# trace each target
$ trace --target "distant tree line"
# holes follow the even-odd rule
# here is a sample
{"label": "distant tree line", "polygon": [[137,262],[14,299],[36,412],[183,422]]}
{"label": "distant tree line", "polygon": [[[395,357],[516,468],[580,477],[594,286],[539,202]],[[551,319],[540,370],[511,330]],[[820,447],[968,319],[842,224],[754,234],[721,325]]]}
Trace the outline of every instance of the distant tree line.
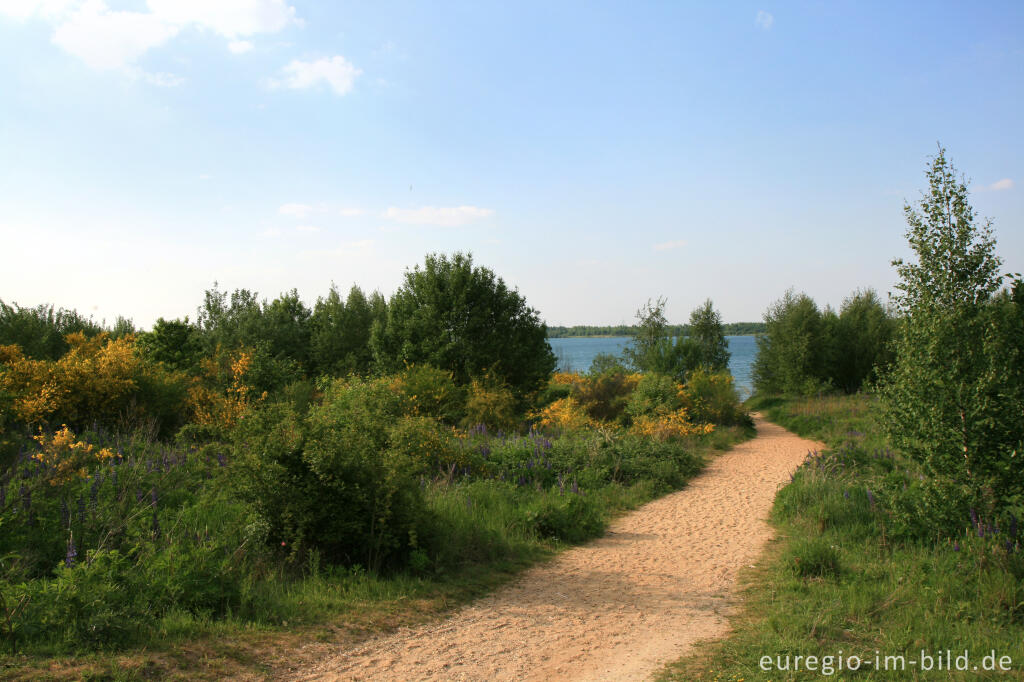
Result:
{"label": "distant tree line", "polygon": [[377,291],[368,295],[354,284],[345,296],[335,285],[309,308],[294,289],[269,300],[244,287],[229,293],[216,286],[206,291],[195,319],[158,319],[150,331],[137,332],[131,322],[120,317],[111,328],[75,312],[44,305],[29,309],[0,301],[0,346],[16,343],[29,358],[55,360],[68,352],[65,336],[76,331],[91,337],[105,332],[113,338],[134,333],[140,353],[175,370],[197,373],[202,362],[225,352],[245,347],[252,360],[250,375],[259,390],[276,390],[300,380],[322,376],[375,375],[397,371],[409,365],[428,364],[451,373],[460,384],[484,375],[522,395],[538,389],[553,371],[556,361],[546,341],[546,329],[536,310],[527,306],[523,297],[487,268],[475,266],[470,255],[457,253],[452,256],[429,254],[422,265],[406,271],[403,283],[389,301]]}
{"label": "distant tree line", "polygon": [[[641,325],[620,325],[606,326],[594,325],[554,326],[548,325],[548,338],[600,337],[611,336],[636,336],[641,333]],[[766,326],[763,322],[738,322],[736,323],[722,323],[722,329],[724,334],[728,336],[754,335],[765,332]],[[689,336],[691,328],[689,324],[670,325],[666,323],[665,330],[669,336]]]}

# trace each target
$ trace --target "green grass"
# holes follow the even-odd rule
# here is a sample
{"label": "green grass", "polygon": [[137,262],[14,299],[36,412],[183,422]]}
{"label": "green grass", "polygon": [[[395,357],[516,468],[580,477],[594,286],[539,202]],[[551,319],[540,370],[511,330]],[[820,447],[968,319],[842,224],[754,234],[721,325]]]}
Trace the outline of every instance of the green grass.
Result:
{"label": "green grass", "polygon": [[[315,655],[311,642],[343,648],[378,632],[421,622],[496,589],[524,569],[550,557],[562,549],[601,534],[608,520],[680,486],[698,472],[708,457],[754,435],[750,429],[731,427],[672,446],[676,463],[665,471],[664,449],[597,448],[592,439],[553,448],[556,470],[562,457],[591,461],[592,467],[576,466],[581,494],[553,485],[516,485],[509,480],[470,478],[425,482],[427,506],[443,536],[434,539],[407,570],[388,574],[322,566],[314,554],[300,567],[269,563],[243,583],[245,610],[212,613],[174,607],[121,643],[70,649],[67,640],[21,640],[18,655],[0,653],[0,679],[217,679],[232,675],[272,672]],[[533,441],[495,445],[490,459],[515,472],[514,460],[533,448]]]}
{"label": "green grass", "polygon": [[[963,532],[951,536],[937,531],[930,537],[927,517],[916,524],[907,522],[908,510],[916,509],[918,472],[913,464],[888,451],[873,416],[871,397],[859,396],[760,401],[750,407],[762,410],[768,418],[805,436],[825,441],[830,451],[804,465],[777,497],[771,519],[778,533],[760,562],[745,573],[742,612],[733,619],[734,634],[723,640],[699,645],[692,654],[663,670],[661,680],[838,679],[1002,679],[1021,676],[1024,665],[1024,594],[1020,553],[1007,554],[999,537],[979,538],[965,518]],[[922,651],[932,656],[949,649],[955,658],[969,651],[968,671],[920,672]],[[759,665],[762,656],[788,656],[818,656],[817,671],[762,671]],[[981,670],[987,654],[1012,657],[1013,674]],[[840,650],[844,659],[854,655],[872,663],[855,672],[837,669]],[[884,665],[884,656],[905,656],[905,670],[897,671],[899,659],[890,662],[890,672],[874,670],[876,651]],[[832,656],[833,674],[824,676],[820,670],[824,656]]]}

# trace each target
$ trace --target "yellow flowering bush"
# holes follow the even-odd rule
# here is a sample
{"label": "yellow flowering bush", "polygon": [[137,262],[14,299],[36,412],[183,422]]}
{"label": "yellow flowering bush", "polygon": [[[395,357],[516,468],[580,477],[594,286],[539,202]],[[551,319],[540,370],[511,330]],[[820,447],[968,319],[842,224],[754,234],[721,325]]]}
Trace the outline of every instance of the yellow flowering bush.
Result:
{"label": "yellow flowering bush", "polygon": [[96,449],[94,445],[78,440],[65,423],[51,435],[41,432],[33,437],[39,445],[40,451],[33,455],[34,459],[46,465],[45,473],[51,485],[62,485],[75,477],[86,478],[90,464],[103,463],[119,456],[108,448]]}
{"label": "yellow flowering bush", "polygon": [[491,380],[483,380],[474,378],[469,387],[465,408],[466,414],[463,420],[464,425],[471,427],[481,423],[493,429],[512,429],[518,421],[518,415],[515,397],[510,389]]}
{"label": "yellow flowering bush", "polygon": [[690,419],[686,408],[682,408],[665,414],[641,415],[634,418],[631,430],[636,434],[652,438],[661,441],[680,437],[709,434],[714,430],[714,424],[694,424]]}
{"label": "yellow flowering bush", "polygon": [[105,332],[89,337],[77,331],[64,337],[70,350],[57,361],[27,358],[17,346],[0,346],[0,390],[13,396],[11,408],[17,421],[33,426],[57,423],[86,424],[95,423],[108,426],[138,425],[148,419],[174,421],[183,397],[183,376],[146,361],[136,352],[134,336],[128,335],[112,341]]}
{"label": "yellow flowering bush", "polygon": [[266,398],[265,391],[253,400],[255,391],[249,377],[253,362],[251,350],[241,349],[228,354],[219,351],[214,357],[201,359],[201,375],[194,378],[188,392],[188,405],[195,423],[203,426],[226,430],[232,428],[251,405]]}
{"label": "yellow flowering bush", "polygon": [[537,412],[533,416],[538,419],[539,425],[543,427],[552,427],[570,431],[593,427],[598,424],[585,410],[576,399],[570,396],[565,398],[558,399]]}

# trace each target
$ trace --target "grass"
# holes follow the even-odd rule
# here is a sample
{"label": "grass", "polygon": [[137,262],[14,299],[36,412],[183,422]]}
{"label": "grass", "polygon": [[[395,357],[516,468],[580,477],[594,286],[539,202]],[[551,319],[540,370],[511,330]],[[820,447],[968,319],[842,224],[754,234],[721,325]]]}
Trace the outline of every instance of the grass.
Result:
{"label": "grass", "polygon": [[[661,680],[842,679],[1004,679],[1010,673],[984,670],[987,655],[1009,656],[1017,676],[1024,667],[1024,592],[1019,551],[1010,554],[1001,546],[1005,538],[979,537],[965,520],[963,533],[948,537],[919,530],[902,518],[918,493],[911,483],[920,477],[914,465],[889,450],[874,419],[871,396],[854,396],[758,401],[752,407],[762,410],[769,419],[804,436],[825,441],[828,451],[807,461],[777,497],[771,519],[778,533],[759,563],[742,575],[742,611],[732,621],[733,633],[724,640],[706,643],[661,672]],[[800,671],[776,669],[776,656],[817,656],[811,672],[804,661]],[[953,666],[966,663],[967,670],[936,670],[936,655],[951,650]],[[857,672],[838,668],[839,652],[845,660],[854,655],[866,662]],[[759,666],[764,655],[773,658],[767,672]],[[832,674],[822,672],[829,655]],[[932,656],[932,672],[921,671]]]}
{"label": "grass", "polygon": [[[584,504],[565,504],[577,498],[566,483],[564,494],[557,487],[523,486],[489,478],[437,479],[427,484],[427,503],[444,529],[446,543],[411,570],[383,576],[359,569],[327,569],[310,559],[300,573],[264,575],[253,588],[258,606],[243,613],[211,614],[180,609],[166,612],[140,640],[144,644],[75,651],[43,644],[26,647],[18,655],[0,655],[0,679],[208,679],[281,673],[378,633],[431,620],[502,585],[523,570],[575,543],[600,534],[607,520],[669,491],[664,482],[672,479],[676,488],[697,472],[707,457],[753,435],[750,429],[722,428],[679,445],[686,453],[677,478],[658,479],[659,470],[643,468],[650,460],[624,450],[622,459],[578,471]],[[525,443],[494,448],[491,458],[506,457],[502,466],[518,471],[513,461]],[[616,478],[609,484],[599,483],[613,464]],[[227,475],[231,466],[221,469],[213,462],[214,470]],[[587,448],[573,456],[592,456]]]}

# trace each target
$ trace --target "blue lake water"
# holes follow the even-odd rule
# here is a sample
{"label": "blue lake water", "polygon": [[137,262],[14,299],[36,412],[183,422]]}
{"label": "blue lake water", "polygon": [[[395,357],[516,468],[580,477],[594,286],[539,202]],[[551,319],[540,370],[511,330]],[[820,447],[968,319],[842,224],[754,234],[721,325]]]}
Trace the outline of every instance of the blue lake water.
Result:
{"label": "blue lake water", "polygon": [[[583,338],[559,338],[547,339],[558,361],[558,370],[587,372],[594,357],[600,353],[620,355],[632,337],[585,337]],[[729,367],[742,398],[748,397],[752,390],[751,370],[757,351],[755,336],[726,336],[731,355]]]}

